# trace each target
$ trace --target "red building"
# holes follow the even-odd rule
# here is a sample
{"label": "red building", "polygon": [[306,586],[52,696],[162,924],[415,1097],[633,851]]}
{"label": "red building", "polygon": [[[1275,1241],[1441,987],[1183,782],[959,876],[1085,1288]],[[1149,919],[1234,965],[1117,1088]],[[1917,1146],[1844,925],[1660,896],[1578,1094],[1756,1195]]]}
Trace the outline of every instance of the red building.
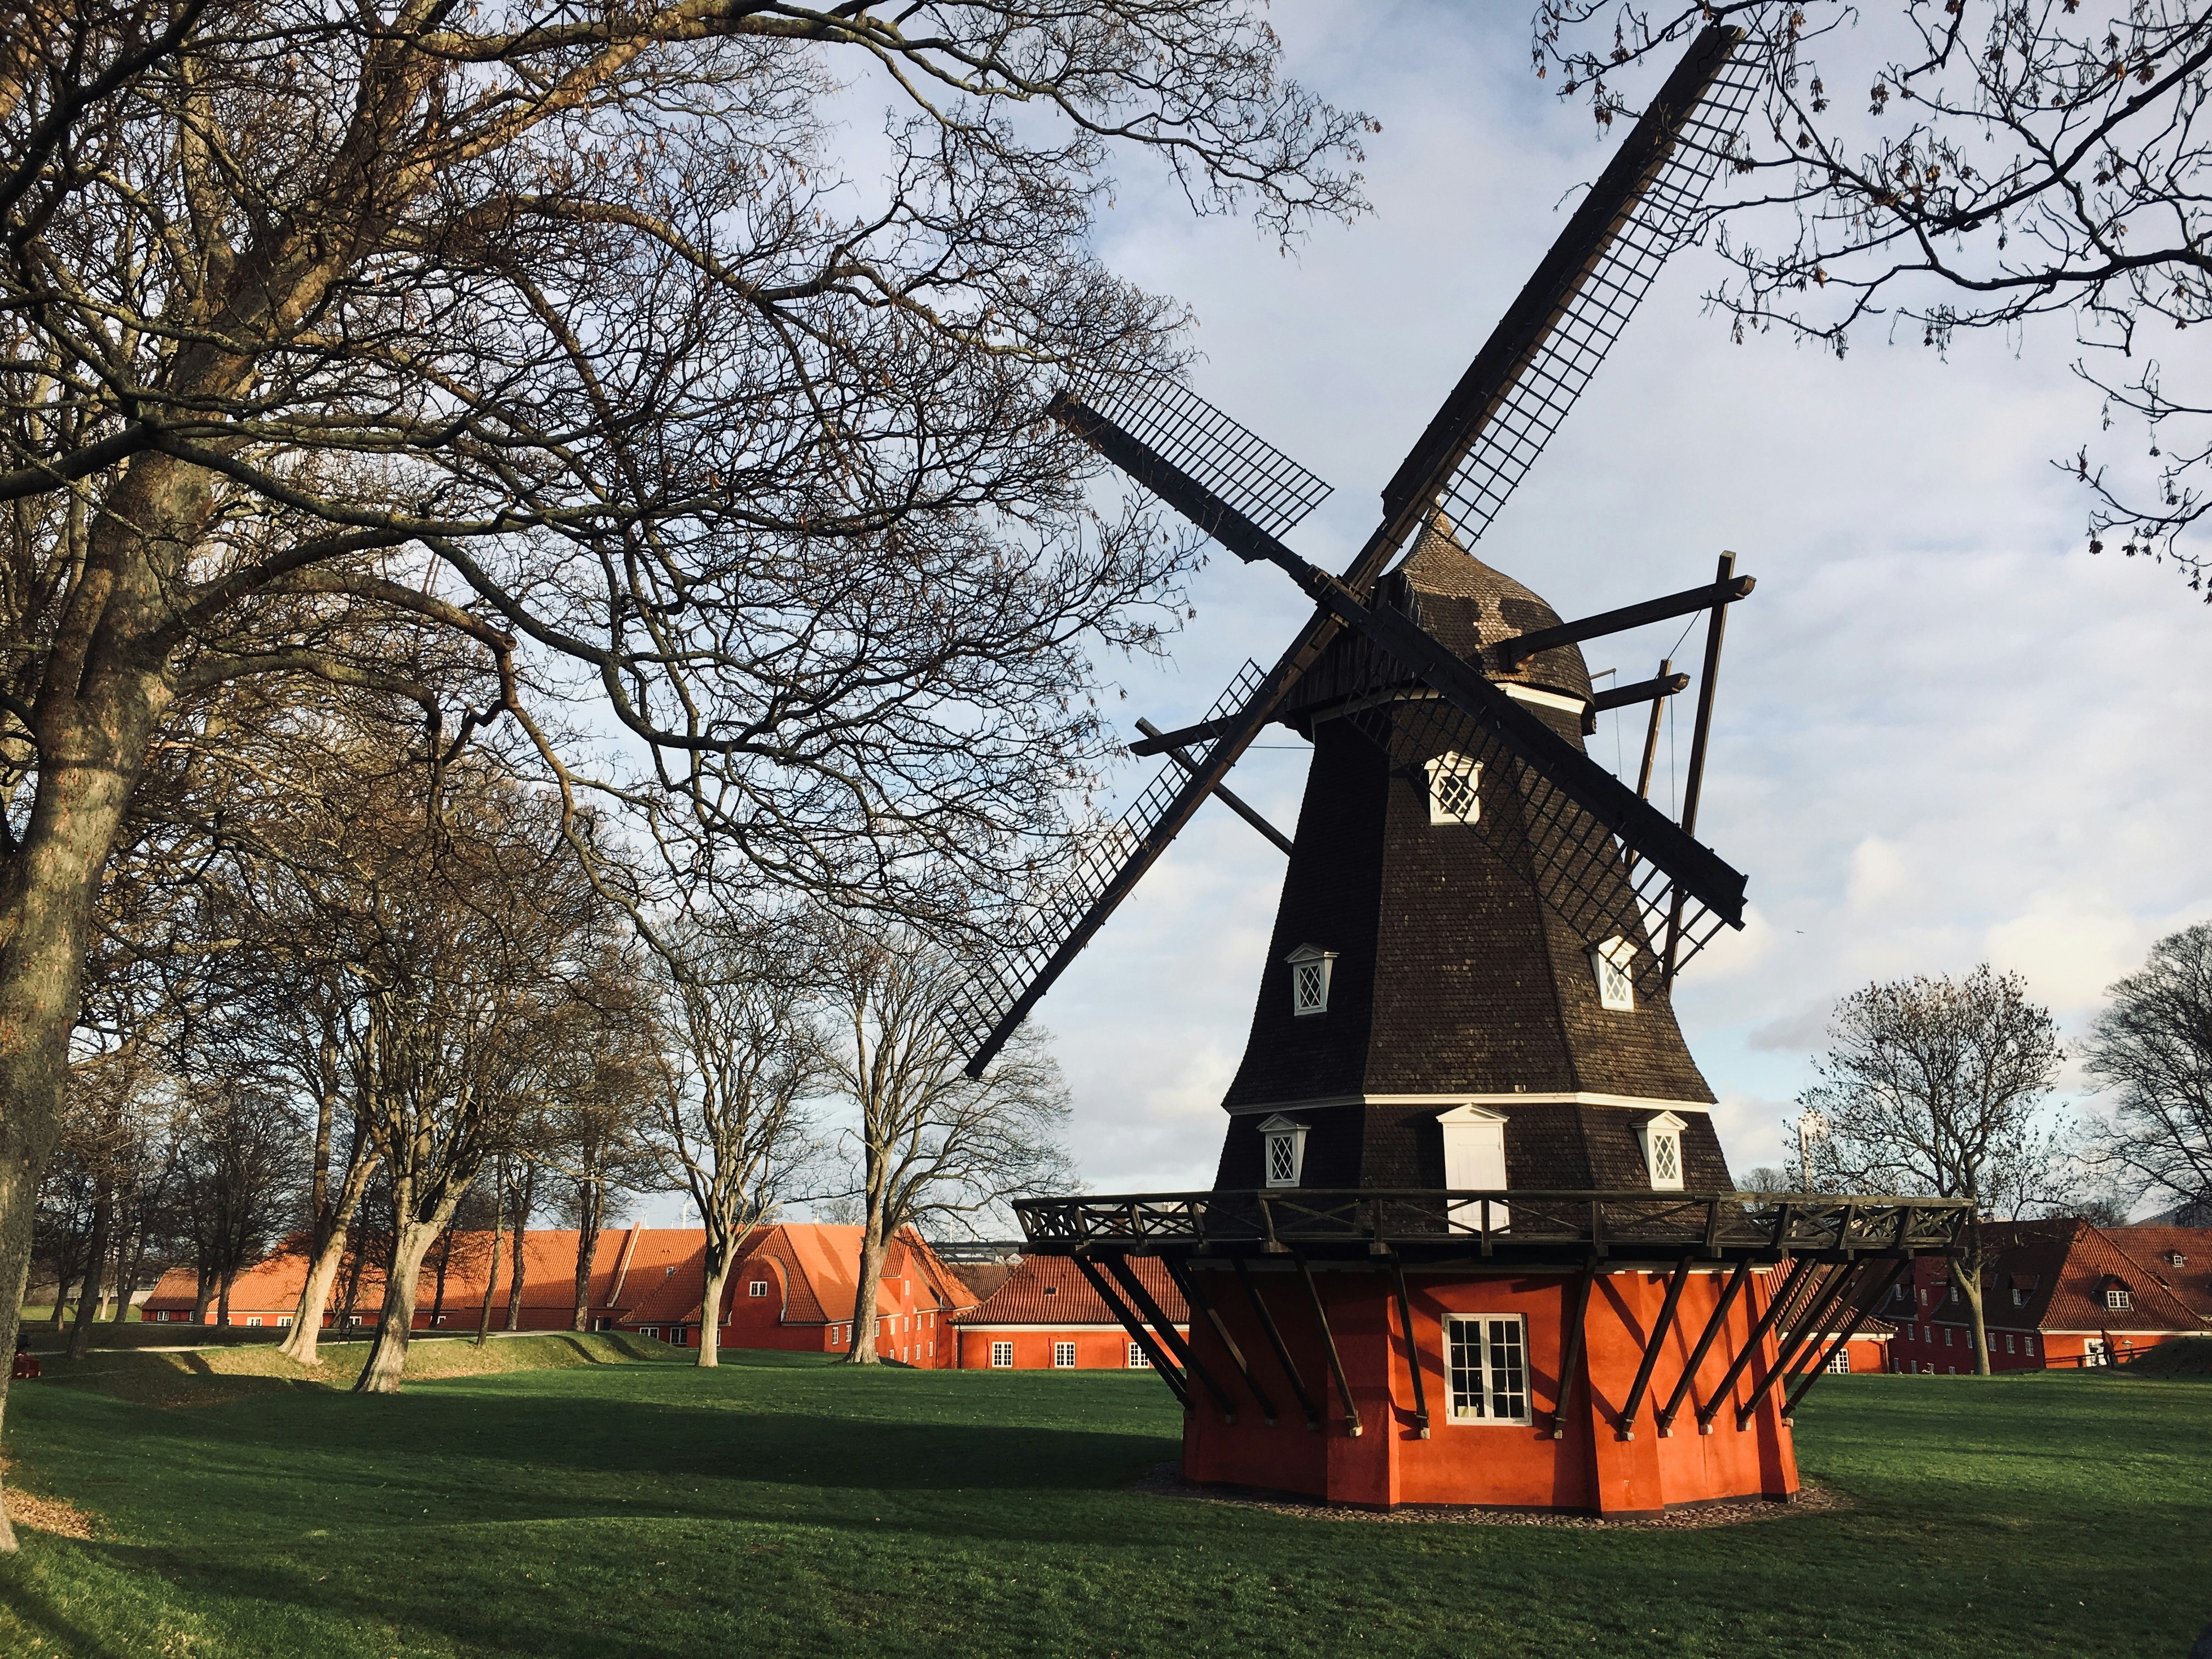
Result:
{"label": "red building", "polygon": [[[799,1352],[842,1351],[849,1343],[855,1309],[859,1227],[780,1224],[757,1233],[731,1277],[721,1319],[721,1345]],[[589,1279],[588,1321],[592,1328],[631,1330],[680,1346],[696,1346],[704,1285],[702,1230],[633,1227],[605,1230],[596,1243]],[[949,1319],[977,1299],[910,1231],[890,1243],[875,1315],[878,1351],[885,1357],[926,1367],[949,1368],[955,1363]],[[415,1329],[474,1330],[479,1317],[493,1238],[488,1232],[457,1232],[429,1255],[422,1273]],[[521,1329],[566,1330],[574,1327],[578,1235],[574,1231],[537,1230],[526,1235]],[[291,1322],[308,1266],[304,1252],[280,1251],[240,1274],[231,1289],[233,1325],[277,1328]],[[191,1269],[172,1269],[157,1285],[143,1308],[149,1322],[185,1323],[195,1310],[195,1282]],[[383,1294],[382,1274],[364,1263],[355,1301],[356,1323],[374,1325]],[[495,1264],[493,1328],[505,1329],[512,1268],[511,1238],[501,1238]],[[343,1274],[324,1324],[336,1326],[343,1302]]]}
{"label": "red building", "polygon": [[[1031,1255],[1023,1259],[978,1305],[954,1318],[960,1369],[1150,1370],[1159,1345],[1158,1328],[1145,1324],[1149,1343],[1134,1338],[1072,1261],[1063,1257]],[[1178,1338],[1188,1338],[1189,1316],[1182,1294],[1158,1261],[1141,1258],[1132,1263],[1135,1275]]]}
{"label": "red building", "polygon": [[[2082,1219],[1984,1224],[1984,1316],[1993,1370],[2034,1370],[2110,1364],[2174,1337],[2212,1331],[2212,1229],[2168,1227],[2098,1227]],[[1923,1260],[1881,1310],[1899,1332],[1890,1348],[1893,1370],[1917,1374],[1970,1374],[1975,1368],[1968,1310],[1951,1263]]]}

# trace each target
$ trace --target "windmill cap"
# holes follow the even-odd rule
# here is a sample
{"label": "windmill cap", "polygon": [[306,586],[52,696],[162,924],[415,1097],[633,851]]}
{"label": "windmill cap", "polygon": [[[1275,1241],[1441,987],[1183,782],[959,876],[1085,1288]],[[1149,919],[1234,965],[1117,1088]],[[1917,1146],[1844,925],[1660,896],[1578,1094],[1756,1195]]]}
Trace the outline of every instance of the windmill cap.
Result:
{"label": "windmill cap", "polygon": [[1524,684],[1589,701],[1593,694],[1587,665],[1579,647],[1571,643],[1548,648],[1509,668],[1492,648],[1521,635],[1559,625],[1564,619],[1532,590],[1474,556],[1460,544],[1448,519],[1434,514],[1411,551],[1391,574],[1419,597],[1419,619],[1437,638],[1500,683]]}

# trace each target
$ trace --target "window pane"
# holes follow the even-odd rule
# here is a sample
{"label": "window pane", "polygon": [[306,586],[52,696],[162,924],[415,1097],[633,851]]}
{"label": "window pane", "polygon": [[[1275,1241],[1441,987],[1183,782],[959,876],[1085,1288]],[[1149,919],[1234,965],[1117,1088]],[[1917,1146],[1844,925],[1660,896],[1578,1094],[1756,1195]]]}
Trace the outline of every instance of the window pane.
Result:
{"label": "window pane", "polygon": [[1528,1415],[1527,1389],[1522,1321],[1516,1317],[1487,1321],[1486,1340],[1492,1414],[1503,1420],[1520,1421]]}
{"label": "window pane", "polygon": [[1268,1136],[1268,1164],[1270,1182],[1283,1183],[1291,1182],[1294,1174],[1294,1162],[1292,1137],[1286,1133]]}
{"label": "window pane", "polygon": [[1479,1320],[1457,1317],[1448,1320],[1449,1370],[1452,1417],[1479,1419],[1485,1416]]}

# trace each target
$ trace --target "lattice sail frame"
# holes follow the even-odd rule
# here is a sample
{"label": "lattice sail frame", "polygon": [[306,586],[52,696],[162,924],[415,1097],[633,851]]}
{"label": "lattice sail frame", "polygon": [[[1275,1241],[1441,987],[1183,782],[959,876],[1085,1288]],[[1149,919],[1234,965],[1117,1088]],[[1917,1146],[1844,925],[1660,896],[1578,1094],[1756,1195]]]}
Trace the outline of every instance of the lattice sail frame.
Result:
{"label": "lattice sail frame", "polygon": [[[1188,781],[1184,768],[1170,758],[1119,817],[1094,826],[1079,838],[1074,855],[1059,881],[1042,899],[1029,906],[998,946],[997,953],[982,963],[945,1006],[939,1020],[967,1053],[975,1053],[996,1029],[1039,973],[1067,942],[1075,921],[1086,915],[1139,851],[1152,843]],[[1245,707],[1265,675],[1259,664],[1248,660],[1208,711],[1207,719],[1224,717]],[[1195,757],[1202,765],[1213,746]]]}

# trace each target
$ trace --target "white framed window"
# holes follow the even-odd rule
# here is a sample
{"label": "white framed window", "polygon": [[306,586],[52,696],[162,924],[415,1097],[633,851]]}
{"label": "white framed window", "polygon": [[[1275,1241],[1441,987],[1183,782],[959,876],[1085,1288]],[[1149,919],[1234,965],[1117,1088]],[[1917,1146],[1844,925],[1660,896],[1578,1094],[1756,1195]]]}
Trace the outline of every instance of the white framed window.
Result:
{"label": "white framed window", "polygon": [[748,1283],[748,1297],[755,1298],[763,1298],[769,1294],[769,1285],[767,1281],[755,1279]]}
{"label": "white framed window", "polygon": [[1072,1341],[1056,1341],[1054,1346],[1054,1367],[1060,1369],[1073,1368],[1076,1364],[1076,1344]]}
{"label": "white framed window", "polygon": [[1300,1185],[1307,1124],[1278,1114],[1264,1121],[1259,1127],[1262,1149],[1265,1185],[1270,1188],[1287,1188]]}
{"label": "white framed window", "polygon": [[1590,948],[1589,956],[1601,1006],[1610,1011],[1632,1012],[1635,1006],[1632,965],[1636,947],[1618,934]]}
{"label": "white framed window", "polygon": [[249,1316],[246,1322],[246,1325],[250,1328],[257,1328],[263,1325],[264,1321],[262,1316]]}
{"label": "white framed window", "polygon": [[1316,1016],[1327,1013],[1334,963],[1339,954],[1307,943],[1291,952],[1285,959],[1291,969],[1294,1018]]}
{"label": "white framed window", "polygon": [[1450,1315],[1445,1318],[1446,1357],[1450,1397],[1449,1420],[1458,1424],[1526,1425],[1531,1421],[1527,1361],[1525,1318],[1516,1315]]}
{"label": "white framed window", "polygon": [[278,1316],[276,1322],[279,1328],[288,1328],[292,1322],[292,1315],[283,1315]]}
{"label": "white framed window", "polygon": [[2178,1268],[2186,1267],[2189,1258],[2185,1253],[2176,1250],[2168,1252],[2166,1258],[2171,1266]]}
{"label": "white framed window", "polygon": [[2033,1358],[2036,1354],[2035,1336],[2032,1334],[2023,1336],[2023,1346],[2026,1356]]}
{"label": "white framed window", "polygon": [[[1506,1120],[1502,1113],[1471,1103],[1448,1109],[1437,1115],[1443,1147],[1444,1184],[1447,1189],[1474,1192],[1503,1191],[1508,1185],[1504,1139]],[[1455,1231],[1479,1231],[1483,1224],[1484,1200],[1464,1200],[1452,1202],[1447,1224]],[[1488,1224],[1494,1232],[1510,1226],[1510,1208],[1504,1202],[1488,1201]]]}
{"label": "white framed window", "polygon": [[2132,1304],[2131,1291],[2123,1286],[2109,1286],[2105,1292],[2105,1304],[2108,1310],[2118,1311],[2130,1310]]}
{"label": "white framed window", "polygon": [[1671,1112],[1661,1112],[1639,1125],[1638,1133],[1650,1185],[1654,1190],[1682,1190],[1684,1184],[1681,1135],[1686,1121]]}
{"label": "white framed window", "polygon": [[2014,1353],[2015,1350],[2014,1345],[2015,1340],[2014,1334],[2007,1333],[2004,1339],[2005,1342],[2005,1352],[2008,1354]]}
{"label": "white framed window", "polygon": [[642,1329],[641,1334],[646,1338],[653,1340],[659,1340],[660,1334],[659,1327],[647,1327]]}
{"label": "white framed window", "polygon": [[1943,1329],[1942,1335],[1944,1346],[1953,1346],[1954,1328],[1946,1326]]}
{"label": "white framed window", "polygon": [[1828,1360],[1825,1368],[1828,1373],[1839,1375],[1850,1375],[1853,1368],[1846,1344],[1836,1351]]}
{"label": "white framed window", "polygon": [[1127,1346],[1127,1369],[1152,1369],[1152,1362],[1140,1345],[1132,1341]]}
{"label": "white framed window", "polygon": [[2082,1364],[2086,1367],[2101,1367],[2109,1364],[2109,1356],[2104,1339],[2092,1338],[2085,1341]]}
{"label": "white framed window", "polygon": [[1479,820],[1480,763],[1457,752],[1448,752],[1425,763],[1429,779],[1430,823],[1433,825],[1475,823]]}
{"label": "white framed window", "polygon": [[2026,1306],[2028,1292],[2023,1287],[2014,1286],[2011,1292],[2013,1308],[2021,1308]]}
{"label": "white framed window", "polygon": [[990,1365],[994,1368],[1011,1368],[1013,1364],[1013,1344],[1010,1341],[993,1341],[990,1346]]}

